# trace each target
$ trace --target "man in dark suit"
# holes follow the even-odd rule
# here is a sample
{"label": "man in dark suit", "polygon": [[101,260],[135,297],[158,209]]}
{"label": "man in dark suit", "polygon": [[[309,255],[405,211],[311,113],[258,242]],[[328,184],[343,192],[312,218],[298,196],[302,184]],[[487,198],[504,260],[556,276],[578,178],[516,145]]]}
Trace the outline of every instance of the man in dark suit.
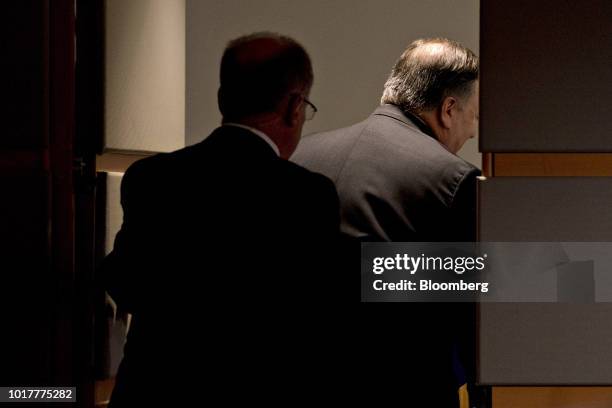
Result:
{"label": "man in dark suit", "polygon": [[[465,142],[476,135],[478,124],[478,58],[468,49],[453,41],[438,38],[416,41],[410,44],[395,65],[385,85],[380,107],[365,121],[346,128],[305,137],[292,159],[297,163],[327,176],[335,182],[340,199],[342,232],[362,240],[399,241],[475,241],[476,222],[475,215],[477,168],[455,155]],[[405,380],[406,373],[395,381],[401,381],[408,395],[421,395],[433,407],[455,406],[457,402],[457,389],[463,375],[452,368],[458,357],[454,349],[460,343],[462,352],[472,348],[465,336],[456,336],[461,332],[471,338],[473,318],[470,314],[455,314],[457,307],[405,304],[390,308],[370,308],[362,319],[363,332],[401,350],[410,349],[410,357],[395,363],[418,377],[412,382]],[[384,371],[386,366],[370,359],[370,371]],[[472,358],[467,351],[463,356],[464,366],[471,366]]]}
{"label": "man in dark suit", "polygon": [[307,100],[313,79],[310,60],[304,49],[291,38],[269,33],[258,33],[231,41],[222,57],[218,100],[224,123],[202,142],[169,154],[160,154],[137,162],[126,171],[120,191],[125,220],[104,266],[108,292],[122,309],[134,314],[110,407],[145,406],[153,402],[167,406],[195,406],[193,402],[224,397],[223,406],[243,399],[270,403],[282,396],[277,388],[286,390],[313,385],[296,379],[317,362],[321,343],[316,305],[331,299],[333,284],[325,284],[329,249],[337,238],[340,217],[334,183],[287,160],[298,144],[304,121],[313,116],[316,108]]}

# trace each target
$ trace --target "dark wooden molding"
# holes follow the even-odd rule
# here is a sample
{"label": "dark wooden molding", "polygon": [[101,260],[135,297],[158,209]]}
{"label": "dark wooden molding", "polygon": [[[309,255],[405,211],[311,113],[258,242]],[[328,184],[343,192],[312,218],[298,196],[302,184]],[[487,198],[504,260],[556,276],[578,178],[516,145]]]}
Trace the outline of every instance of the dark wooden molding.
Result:
{"label": "dark wooden molding", "polygon": [[490,161],[493,176],[561,176],[565,177],[578,176],[612,176],[612,154],[608,153],[489,153],[492,157]]}

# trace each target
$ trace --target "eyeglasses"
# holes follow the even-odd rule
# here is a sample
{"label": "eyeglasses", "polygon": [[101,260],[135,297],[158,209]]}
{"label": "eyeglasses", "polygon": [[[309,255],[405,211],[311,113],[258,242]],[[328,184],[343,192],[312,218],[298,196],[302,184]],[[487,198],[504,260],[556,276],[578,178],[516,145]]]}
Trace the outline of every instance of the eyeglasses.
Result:
{"label": "eyeglasses", "polygon": [[308,120],[312,120],[318,110],[314,104],[307,99],[308,98],[303,97],[304,102],[306,103],[305,110],[305,119]]}

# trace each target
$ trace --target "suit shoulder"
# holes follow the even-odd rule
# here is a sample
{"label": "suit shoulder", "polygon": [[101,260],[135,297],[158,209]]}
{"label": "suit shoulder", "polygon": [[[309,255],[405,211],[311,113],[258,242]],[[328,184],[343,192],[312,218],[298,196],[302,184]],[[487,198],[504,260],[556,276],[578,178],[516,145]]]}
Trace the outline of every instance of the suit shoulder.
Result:
{"label": "suit shoulder", "polygon": [[464,177],[470,175],[480,175],[480,170],[476,167],[462,158],[453,154],[448,151],[448,156],[446,160],[449,166],[453,168],[453,169]]}
{"label": "suit shoulder", "polygon": [[124,177],[128,176],[131,178],[139,178],[154,174],[159,174],[159,172],[169,172],[180,162],[187,160],[194,148],[194,146],[187,146],[187,147],[171,152],[158,153],[154,155],[141,159],[135,162],[127,169]]}
{"label": "suit shoulder", "polygon": [[479,169],[465,160],[441,147],[440,151],[426,157],[431,167],[424,171],[433,177],[434,186],[438,187],[445,197],[445,201],[449,206],[452,202],[454,197],[461,186],[470,179],[475,179],[480,173]]}
{"label": "suit shoulder", "polygon": [[383,136],[377,135],[380,141],[378,144],[384,146],[387,157],[399,165],[406,167],[409,171],[406,175],[423,173],[433,176],[457,178],[461,178],[465,175],[479,171],[476,167],[450,151],[434,138],[414,128],[406,126],[401,131],[391,132],[385,132]]}
{"label": "suit shoulder", "polygon": [[444,201],[447,206],[452,206],[460,191],[465,189],[471,185],[476,183],[476,177],[481,174],[480,170],[468,162],[455,155],[449,154],[453,156],[453,159],[448,161],[448,165],[439,169],[438,171],[440,179],[439,187],[444,196]]}
{"label": "suit shoulder", "polygon": [[138,160],[129,166],[123,177],[122,184],[122,191],[129,189],[136,189],[141,190],[153,184],[158,184],[163,180],[172,180],[178,169],[186,163],[190,161],[189,156],[194,147],[190,146],[172,152],[160,153]]}
{"label": "suit shoulder", "polygon": [[123,175],[121,183],[121,202],[123,203],[134,200],[137,197],[141,196],[143,192],[147,190],[155,179],[161,170],[160,162],[163,161],[163,157],[157,157],[161,154],[157,154],[136,161],[130,165]]}
{"label": "suit shoulder", "polygon": [[157,153],[157,154],[140,159],[131,164],[126,171],[126,175],[139,175],[150,171],[154,171],[159,167],[163,166],[163,163],[167,161],[169,153]]}
{"label": "suit shoulder", "polygon": [[342,138],[344,141],[352,136],[357,137],[363,129],[368,123],[368,119],[362,121],[346,127],[314,133],[303,137],[297,149],[299,151],[302,146],[307,147],[320,145],[321,143],[325,144],[325,141],[331,140],[333,141],[338,138]]}
{"label": "suit shoulder", "polygon": [[295,163],[289,161],[283,160],[282,163],[284,170],[289,176],[295,178],[297,182],[310,186],[314,188],[318,187],[326,189],[335,189],[334,185],[331,179],[322,174],[315,172]]}
{"label": "suit shoulder", "polygon": [[348,152],[367,124],[367,120],[347,127],[316,133],[308,135],[303,137],[297,147],[296,152],[292,155],[291,160],[299,164],[306,164],[310,162],[315,161],[321,156],[334,161],[338,160],[338,154]]}
{"label": "suit shoulder", "polygon": [[283,170],[292,176],[297,177],[312,179],[325,180],[329,180],[328,178],[319,173],[314,172],[300,165],[293,162],[286,160],[282,161]]}

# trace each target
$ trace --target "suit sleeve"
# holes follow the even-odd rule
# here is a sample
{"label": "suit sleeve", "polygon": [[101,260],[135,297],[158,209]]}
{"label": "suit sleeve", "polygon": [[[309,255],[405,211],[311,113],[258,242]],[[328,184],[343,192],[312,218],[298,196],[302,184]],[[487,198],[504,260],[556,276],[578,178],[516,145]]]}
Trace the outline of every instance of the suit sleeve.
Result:
{"label": "suit sleeve", "polygon": [[477,236],[477,194],[476,190],[477,182],[477,178],[480,174],[479,170],[475,168],[466,173],[460,182],[456,190],[451,207],[450,221],[453,241],[461,242],[463,241],[472,242],[476,240]]}
{"label": "suit sleeve", "polygon": [[102,273],[105,289],[122,310],[133,313],[138,304],[138,287],[137,282],[138,270],[142,268],[138,261],[144,259],[140,256],[144,242],[142,238],[143,232],[138,217],[138,202],[142,199],[141,182],[139,174],[141,165],[136,163],[126,171],[121,184],[121,203],[123,211],[123,220],[121,228],[115,238],[113,249],[102,263]]}

